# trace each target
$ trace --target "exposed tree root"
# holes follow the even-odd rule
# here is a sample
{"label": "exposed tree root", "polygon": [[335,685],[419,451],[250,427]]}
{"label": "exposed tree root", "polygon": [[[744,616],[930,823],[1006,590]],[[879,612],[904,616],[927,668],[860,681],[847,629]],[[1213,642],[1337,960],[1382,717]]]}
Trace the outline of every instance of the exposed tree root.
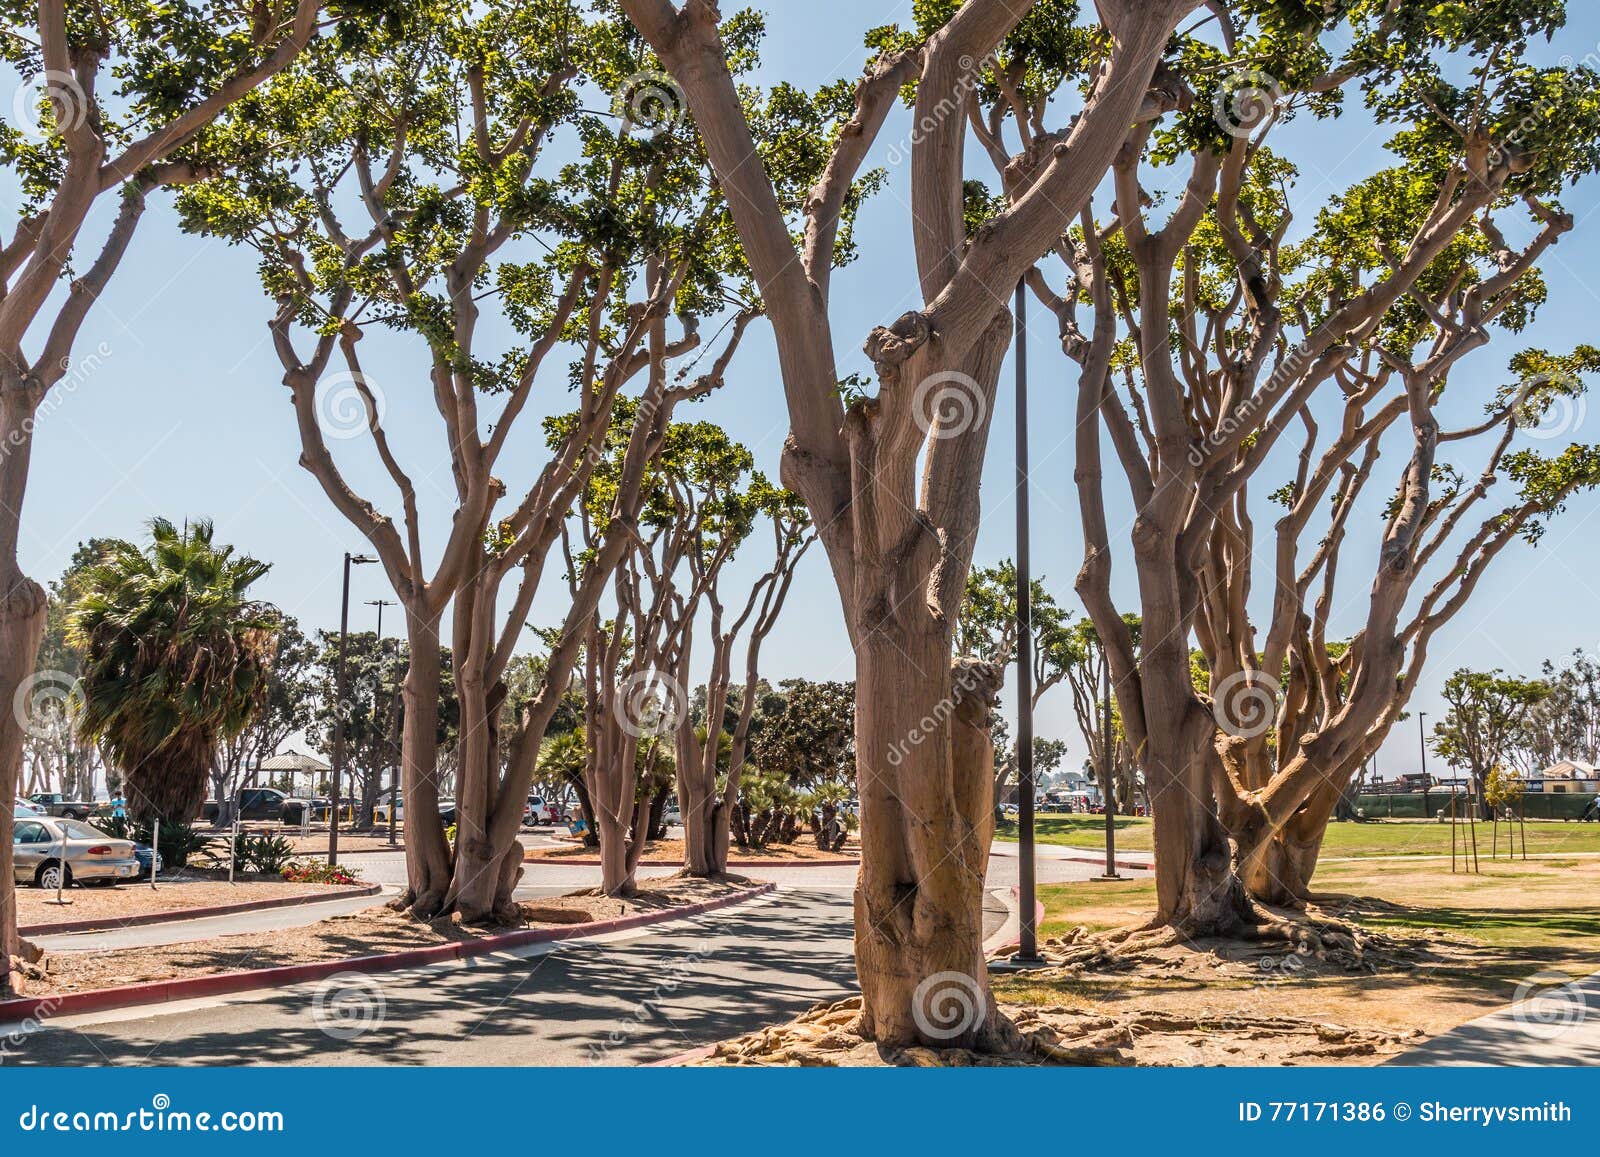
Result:
{"label": "exposed tree root", "polygon": [[[1373,931],[1313,905],[1303,911],[1257,908],[1254,922],[1243,923],[1227,935],[1194,936],[1171,926],[1146,926],[1094,933],[1080,926],[1065,935],[1047,940],[1041,949],[1054,966],[1074,971],[1116,972],[1141,967],[1182,968],[1187,954],[1202,952],[1224,959],[1239,959],[1264,945],[1283,945],[1305,965],[1314,961],[1323,968],[1374,973],[1409,968],[1429,955],[1425,938],[1401,938]],[[995,955],[1007,959],[1015,950],[1008,947]]]}
{"label": "exposed tree root", "polygon": [[24,938],[18,938],[19,953],[9,957],[7,969],[12,992],[18,995],[27,994],[27,981],[44,981],[52,970],[51,959],[36,944]]}
{"label": "exposed tree root", "polygon": [[1236,1055],[1255,1062],[1264,1045],[1283,1058],[1329,1059],[1378,1056],[1396,1051],[1404,1036],[1384,1030],[1349,1027],[1312,1019],[1233,1013],[1212,1018],[1149,1010],[1118,1017],[1063,1008],[1004,1008],[1000,1021],[1010,1026],[1006,1040],[981,1049],[878,1046],[859,1034],[860,997],[819,1005],[787,1023],[715,1045],[710,1055],[692,1063],[710,1066],[828,1066],[990,1067],[1027,1065],[1116,1066],[1171,1063],[1197,1049],[1209,1050],[1207,1061],[1226,1060]]}
{"label": "exposed tree root", "polygon": [[1001,1014],[979,1048],[944,1049],[920,1046],[900,1047],[877,1044],[860,1036],[860,996],[814,1007],[791,1022],[719,1044],[704,1064],[745,1066],[756,1065],[836,1066],[869,1063],[918,1067],[957,1067],[1056,1064],[1097,1065],[1130,1063],[1128,1057],[1116,1046],[1089,1039],[1067,1041],[1059,1031],[1026,1009],[1014,1018]]}

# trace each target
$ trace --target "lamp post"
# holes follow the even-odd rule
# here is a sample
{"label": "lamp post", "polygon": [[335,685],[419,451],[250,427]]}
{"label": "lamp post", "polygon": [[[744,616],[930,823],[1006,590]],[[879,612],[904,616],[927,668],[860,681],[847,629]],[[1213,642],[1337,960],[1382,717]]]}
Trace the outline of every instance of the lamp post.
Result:
{"label": "lamp post", "polygon": [[[388,829],[388,842],[392,848],[396,843],[396,812],[398,804],[397,768],[391,764],[390,787],[390,798],[387,817]],[[378,664],[376,689],[381,689],[382,672],[381,645],[383,638],[382,625],[383,611],[386,606],[396,605],[393,601],[380,598],[367,601],[367,605],[377,607],[376,659]],[[375,688],[374,715],[375,722],[378,704],[377,699],[377,692]]]}
{"label": "lamp post", "polygon": [[1018,722],[1017,729],[1019,859],[1018,863],[1019,949],[1015,962],[1027,965],[1041,962],[1037,947],[1034,795],[1035,791],[1033,747],[1030,529],[1025,286],[1019,279],[1015,292],[1016,397],[1015,464],[1016,492],[1016,602]]}
{"label": "lamp post", "polygon": [[1102,879],[1107,881],[1122,879],[1116,870],[1115,851],[1115,816],[1117,808],[1116,792],[1113,774],[1113,754],[1112,693],[1109,654],[1103,643],[1101,647],[1103,668],[1102,691],[1102,735],[1103,757],[1101,768],[1105,842],[1105,871]]}
{"label": "lamp post", "polygon": [[341,779],[344,757],[344,719],[346,708],[345,662],[347,638],[351,566],[378,562],[375,558],[345,552],[344,557],[339,638],[336,662],[336,684],[335,688],[333,754],[331,773],[330,824],[328,862],[331,866],[337,864]]}
{"label": "lamp post", "polygon": [[1419,745],[1421,753],[1421,771],[1424,777],[1424,792],[1428,786],[1427,779],[1427,759],[1426,736],[1424,724],[1427,713],[1418,711],[1419,725]]}

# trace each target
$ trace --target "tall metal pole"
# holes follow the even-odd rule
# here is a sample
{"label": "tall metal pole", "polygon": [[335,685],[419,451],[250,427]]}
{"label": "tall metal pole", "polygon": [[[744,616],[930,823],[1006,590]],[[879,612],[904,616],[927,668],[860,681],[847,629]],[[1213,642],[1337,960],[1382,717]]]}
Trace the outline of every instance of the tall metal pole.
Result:
{"label": "tall metal pole", "polygon": [[[388,826],[388,841],[391,847],[396,846],[396,812],[399,805],[398,792],[398,766],[391,762],[389,801],[387,818]],[[389,605],[395,605],[393,601],[381,599],[369,600],[368,604],[377,607],[377,634],[378,688],[381,689],[382,662],[381,645],[383,640],[382,621],[384,608]],[[375,692],[374,716],[376,720],[377,701]]]}
{"label": "tall metal pole", "polygon": [[348,551],[344,555],[339,639],[337,649],[331,796],[328,863],[333,866],[337,863],[341,780],[344,758],[344,717],[346,710],[346,651],[351,568],[353,556]]}
{"label": "tall metal pole", "polygon": [[[1424,725],[1426,712],[1418,712],[1419,724],[1419,745],[1421,753],[1421,772],[1426,778],[1427,774],[1427,759],[1426,736]],[[1428,784],[1424,779],[1424,791],[1426,791]]]}
{"label": "tall metal pole", "polygon": [[1018,963],[1032,963],[1040,961],[1037,945],[1034,799],[1035,791],[1032,702],[1033,685],[1031,615],[1031,582],[1025,286],[1020,279],[1015,289],[1016,441],[1016,605],[1018,722],[1016,743],[1018,767],[1019,879],[1018,897],[1020,926]]}
{"label": "tall metal pole", "polygon": [[1103,686],[1102,693],[1102,738],[1103,752],[1102,789],[1105,824],[1105,880],[1120,879],[1116,867],[1115,842],[1115,817],[1117,809],[1116,787],[1114,777],[1112,706],[1112,692],[1109,654],[1102,643]]}

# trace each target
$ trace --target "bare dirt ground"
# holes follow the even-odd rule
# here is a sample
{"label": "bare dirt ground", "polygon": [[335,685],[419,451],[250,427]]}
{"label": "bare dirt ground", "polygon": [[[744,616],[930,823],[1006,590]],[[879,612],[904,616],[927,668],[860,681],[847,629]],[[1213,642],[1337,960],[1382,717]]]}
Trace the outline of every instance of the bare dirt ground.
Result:
{"label": "bare dirt ground", "polygon": [[[823,852],[810,838],[791,844],[773,844],[763,848],[745,851],[735,848],[730,850],[729,861],[735,864],[742,860],[834,861],[858,858],[859,846],[851,841],[841,852]],[[572,840],[558,847],[527,848],[525,860],[566,860],[598,858],[600,849],[585,846],[580,841]],[[684,862],[684,841],[677,839],[649,841],[639,863],[653,865],[676,865]]]}
{"label": "bare dirt ground", "polygon": [[255,902],[283,897],[315,894],[332,899],[349,891],[337,886],[283,882],[275,876],[268,878],[242,876],[234,883],[216,879],[212,873],[191,873],[186,871],[159,878],[157,888],[152,890],[148,883],[124,883],[112,888],[68,888],[64,894],[70,903],[62,907],[54,904],[55,892],[31,887],[17,887],[18,921],[21,926],[104,919],[108,925],[129,916],[171,912],[177,916],[190,909]]}
{"label": "bare dirt ground", "polygon": [[[329,960],[339,960],[490,937],[510,930],[504,927],[465,928],[449,920],[421,922],[377,903],[372,907],[298,928],[215,938],[209,940],[101,953],[85,952],[47,956],[29,971],[27,995],[43,995]],[[587,892],[521,903],[524,927],[557,927],[681,907],[724,896],[748,886],[748,880],[709,881],[674,878],[651,882],[648,889],[624,901]]]}
{"label": "bare dirt ground", "polygon": [[[1046,970],[993,977],[995,997],[1022,1034],[1022,1047],[999,1055],[932,1049],[882,1050],[853,1032],[858,1006],[852,1001],[816,1008],[794,1021],[724,1043],[698,1065],[972,1065],[1060,1063],[1110,1065],[1370,1065],[1513,1001],[1532,976],[1583,976],[1600,969],[1600,865],[1592,861],[1485,862],[1479,875],[1452,875],[1446,866],[1337,863],[1317,875],[1322,892],[1310,911],[1248,940],[1183,941],[1167,935],[1138,933],[1153,905],[1153,882],[1063,884],[1043,888],[1045,951],[1061,963]],[[947,1026],[965,1014],[969,994],[948,985],[944,1001],[929,999],[929,1022]]]}

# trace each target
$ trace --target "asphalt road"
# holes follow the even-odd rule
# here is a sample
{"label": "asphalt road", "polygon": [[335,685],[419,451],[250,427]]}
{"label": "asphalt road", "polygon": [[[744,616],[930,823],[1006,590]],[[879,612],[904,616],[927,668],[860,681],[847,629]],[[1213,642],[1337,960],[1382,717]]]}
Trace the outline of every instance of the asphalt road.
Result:
{"label": "asphalt road", "polygon": [[[772,897],[655,927],[404,972],[351,976],[281,990],[47,1020],[42,1028],[0,1051],[4,1064],[266,1064],[559,1065],[648,1063],[771,1023],[854,990],[851,896],[856,869],[846,866],[760,869],[756,874],[781,886]],[[288,927],[375,901],[362,899],[48,940],[51,950],[114,951],[120,947]],[[598,883],[597,866],[532,865],[518,893],[526,897],[564,892]],[[999,854],[990,860],[984,931],[992,934],[1006,918],[1002,897],[1016,881],[1016,859]],[[343,856],[369,880],[395,886],[404,879],[403,857],[386,852]],[[1042,882],[1088,879],[1100,869],[1094,864],[1052,854],[1038,865]],[[674,867],[649,867],[641,877],[671,875]]]}
{"label": "asphalt road", "polygon": [[184,1003],[152,1016],[145,1009],[80,1018],[55,1018],[8,1050],[7,1063],[72,1065],[255,1064],[294,1065],[552,1065],[635,1064],[657,1060],[779,1020],[852,989],[849,895],[836,891],[797,891],[642,931],[404,972],[328,980],[261,995]]}

